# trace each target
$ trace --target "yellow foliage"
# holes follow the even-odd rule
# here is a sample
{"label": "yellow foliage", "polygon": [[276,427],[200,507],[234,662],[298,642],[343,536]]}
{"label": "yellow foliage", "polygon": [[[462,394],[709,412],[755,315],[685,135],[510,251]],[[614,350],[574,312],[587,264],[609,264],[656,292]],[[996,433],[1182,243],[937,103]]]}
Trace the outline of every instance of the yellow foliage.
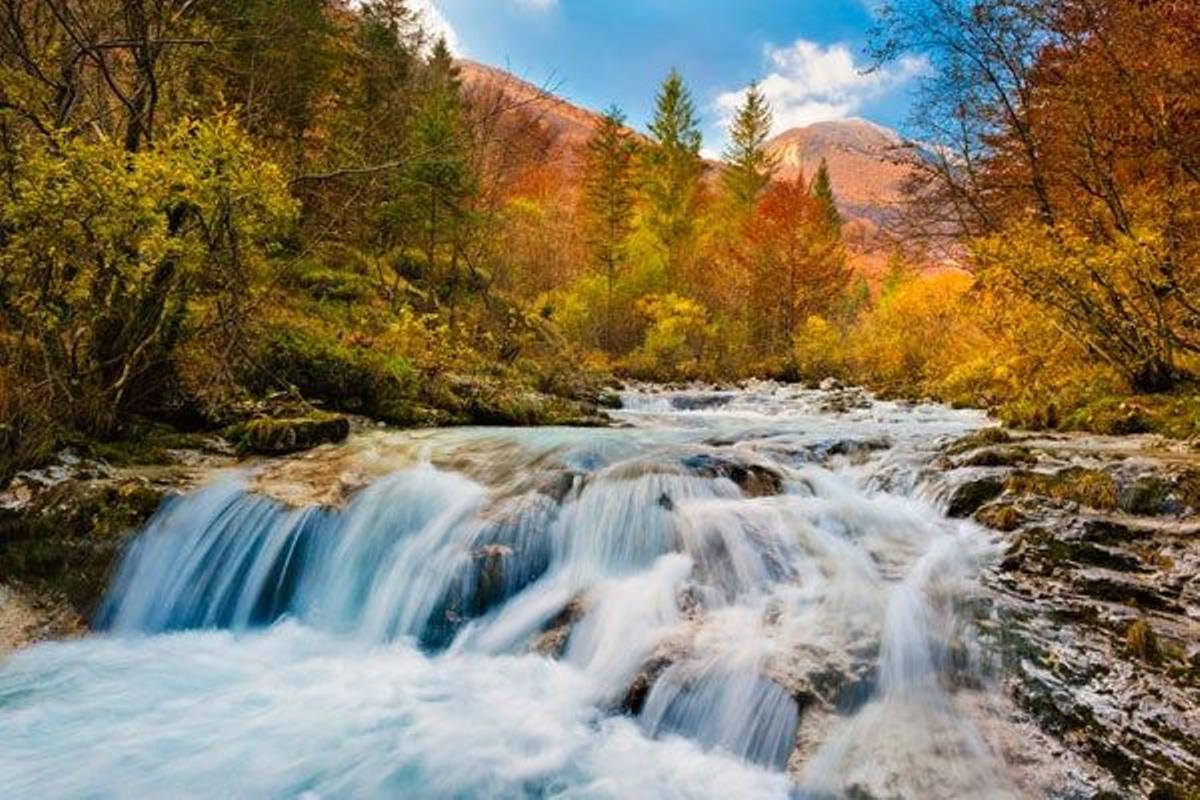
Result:
{"label": "yellow foliage", "polygon": [[628,359],[630,371],[647,377],[676,379],[701,377],[711,372],[711,365],[705,361],[711,353],[718,329],[709,321],[707,310],[697,301],[671,293],[661,295],[648,295],[637,302],[637,310],[649,321],[641,345]]}
{"label": "yellow foliage", "polygon": [[967,295],[973,284],[971,275],[954,271],[924,276],[902,283],[880,299],[878,306],[865,316],[852,337],[852,356],[857,372],[874,376],[874,382],[889,391],[906,393],[930,391],[936,382],[951,366],[971,362],[971,355],[989,344],[971,317]]}
{"label": "yellow foliage", "polygon": [[822,316],[810,316],[804,323],[801,330],[794,337],[792,352],[795,369],[800,376],[811,379],[819,379],[827,377],[844,377],[847,372],[847,353],[842,330]]}

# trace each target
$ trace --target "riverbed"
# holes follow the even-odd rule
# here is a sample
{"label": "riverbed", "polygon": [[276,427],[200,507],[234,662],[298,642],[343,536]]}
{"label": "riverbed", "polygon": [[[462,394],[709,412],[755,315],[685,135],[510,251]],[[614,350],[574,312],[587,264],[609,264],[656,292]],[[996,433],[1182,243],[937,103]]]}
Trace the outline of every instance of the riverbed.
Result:
{"label": "riverbed", "polygon": [[1021,721],[994,677],[992,654],[976,629],[981,574],[1003,555],[996,532],[945,513],[951,489],[938,462],[944,444],[992,424],[982,412],[877,400],[857,390],[822,391],[766,384],[736,390],[629,390],[615,427],[358,432],[348,442],[295,458],[216,472],[201,487],[168,502],[129,544],[88,637],[26,648],[0,664],[0,788],[11,797],[816,798],[1069,797],[1071,764],[1042,748],[1041,734]]}

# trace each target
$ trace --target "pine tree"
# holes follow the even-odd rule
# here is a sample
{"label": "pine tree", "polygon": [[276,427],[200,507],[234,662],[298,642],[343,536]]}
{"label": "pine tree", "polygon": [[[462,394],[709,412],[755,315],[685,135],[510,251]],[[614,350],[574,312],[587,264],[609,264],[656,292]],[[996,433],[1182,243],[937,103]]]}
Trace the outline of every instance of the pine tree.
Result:
{"label": "pine tree", "polygon": [[763,148],[772,128],[772,111],[757,84],[751,84],[746,93],[744,102],[736,112],[730,131],[730,142],[723,154],[726,164],[722,177],[722,183],[728,200],[738,209],[744,212],[751,210],[760,193],[770,182],[776,167],[776,159]]}
{"label": "pine tree", "polygon": [[823,157],[812,182],[812,194],[821,202],[825,217],[832,229],[839,232],[842,225],[842,218],[838,210],[826,161]]}
{"label": "pine tree", "polygon": [[[411,204],[424,254],[427,278],[438,282],[437,290],[452,301],[458,281],[458,263],[463,251],[471,216],[468,202],[476,190],[476,181],[471,162],[465,104],[462,98],[459,71],[443,37],[436,42],[429,57],[418,107],[413,122],[413,157],[405,176],[405,196],[398,202]],[[448,251],[445,258],[439,263],[440,251]]]}
{"label": "pine tree", "polygon": [[643,184],[649,225],[667,251],[669,279],[677,280],[693,239],[696,204],[703,167],[700,151],[702,139],[691,94],[677,71],[672,70],[661,86],[656,101],[655,115],[650,127],[652,145],[647,151]]}
{"label": "pine tree", "polygon": [[886,265],[884,276],[881,286],[881,297],[889,296],[913,277],[913,270],[899,249],[894,249],[890,255]]}
{"label": "pine tree", "polygon": [[624,243],[632,228],[635,191],[633,171],[636,146],[620,109],[613,105],[607,110],[586,146],[583,183],[588,239],[595,264],[605,277],[606,295],[604,345],[611,350],[614,345],[613,314],[614,288],[624,257]]}

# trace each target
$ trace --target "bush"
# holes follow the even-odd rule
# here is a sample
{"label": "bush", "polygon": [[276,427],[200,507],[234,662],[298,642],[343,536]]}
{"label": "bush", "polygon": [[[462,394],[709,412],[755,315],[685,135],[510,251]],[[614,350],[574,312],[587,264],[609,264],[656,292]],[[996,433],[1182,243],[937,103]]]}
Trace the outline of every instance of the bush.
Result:
{"label": "bush", "polygon": [[641,345],[627,358],[626,367],[633,375],[654,379],[688,379],[709,377],[713,372],[711,357],[717,335],[716,326],[709,322],[706,309],[696,301],[673,294],[647,296],[638,302],[638,311],[649,321]]}
{"label": "bush", "polygon": [[818,380],[829,377],[845,378],[848,369],[846,348],[843,339],[843,333],[838,327],[822,316],[810,316],[805,322],[801,331],[794,336],[792,354],[796,373],[801,377],[812,380]]}
{"label": "bush", "polygon": [[329,407],[345,412],[363,414],[400,424],[410,420],[410,409],[420,387],[420,380],[406,360],[371,349],[347,346],[321,332],[284,324],[275,324],[267,328],[261,336],[254,368],[246,377],[246,383],[252,390],[263,393],[282,388],[294,388],[308,399],[324,401]]}

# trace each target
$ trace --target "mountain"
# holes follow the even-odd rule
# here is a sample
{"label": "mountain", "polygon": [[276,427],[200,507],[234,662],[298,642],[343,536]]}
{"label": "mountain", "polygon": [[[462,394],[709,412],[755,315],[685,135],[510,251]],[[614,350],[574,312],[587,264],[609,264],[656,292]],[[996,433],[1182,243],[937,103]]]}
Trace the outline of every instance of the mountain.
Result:
{"label": "mountain", "polygon": [[777,158],[780,176],[789,179],[801,173],[811,178],[823,158],[827,163],[835,195],[844,213],[850,217],[864,217],[878,222],[882,214],[899,199],[903,183],[911,174],[911,168],[904,163],[903,139],[894,131],[863,119],[852,118],[844,120],[821,122],[789,130],[771,139],[765,146]]}
{"label": "mountain", "polygon": [[551,144],[549,150],[550,158],[566,160],[573,163],[601,118],[601,114],[574,104],[553,93],[554,85],[552,81],[541,87],[501,69],[460,58],[457,63],[463,85],[468,96],[477,107],[492,108],[507,114],[522,114]]}

